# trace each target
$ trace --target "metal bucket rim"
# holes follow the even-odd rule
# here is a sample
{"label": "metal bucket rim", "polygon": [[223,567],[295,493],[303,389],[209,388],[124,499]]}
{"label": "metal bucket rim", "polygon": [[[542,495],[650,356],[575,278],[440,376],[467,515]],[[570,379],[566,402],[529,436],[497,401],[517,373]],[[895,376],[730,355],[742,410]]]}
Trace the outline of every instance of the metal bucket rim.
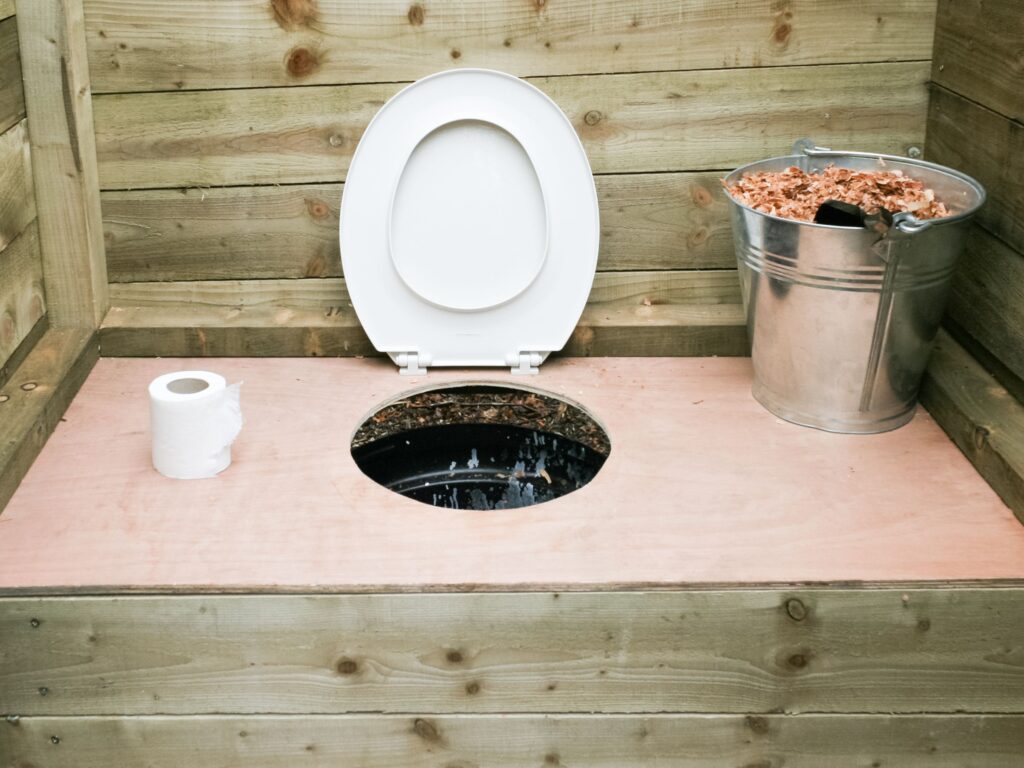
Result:
{"label": "metal bucket rim", "polygon": [[[973,188],[978,195],[978,203],[964,211],[947,217],[926,220],[933,226],[950,224],[971,219],[987,200],[986,189],[973,177],[949,167],[923,160],[887,154],[833,151],[828,155],[828,159],[840,159],[844,157],[865,158],[873,158],[909,164],[942,173],[967,184]],[[726,187],[725,194],[729,201],[738,207],[760,216],[782,222],[800,226],[808,226],[827,230],[860,231],[859,227],[820,224],[815,222],[784,217],[759,211],[736,199]],[[811,156],[800,154],[790,154],[750,162],[733,170],[722,179],[727,186],[733,183],[753,166],[774,161],[805,160]],[[814,159],[825,159],[821,157]]]}

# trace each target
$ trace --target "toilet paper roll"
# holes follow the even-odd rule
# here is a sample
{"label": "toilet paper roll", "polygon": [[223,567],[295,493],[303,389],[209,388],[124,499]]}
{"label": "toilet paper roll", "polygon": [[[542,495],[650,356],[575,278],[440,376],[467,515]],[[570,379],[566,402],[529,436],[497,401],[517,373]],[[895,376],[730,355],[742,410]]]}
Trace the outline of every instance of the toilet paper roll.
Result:
{"label": "toilet paper roll", "polygon": [[241,430],[243,421],[240,408],[240,384],[227,385],[223,376],[205,371],[185,371],[161,375],[149,384],[153,466],[164,476],[180,479],[212,478],[231,464],[231,446]]}

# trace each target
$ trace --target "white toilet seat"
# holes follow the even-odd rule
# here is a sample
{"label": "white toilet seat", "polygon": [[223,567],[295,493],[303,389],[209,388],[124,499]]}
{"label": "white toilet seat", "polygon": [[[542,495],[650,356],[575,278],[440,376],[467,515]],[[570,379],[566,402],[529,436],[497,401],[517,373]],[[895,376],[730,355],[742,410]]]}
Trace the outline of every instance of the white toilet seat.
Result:
{"label": "white toilet seat", "polygon": [[587,158],[573,127],[557,105],[537,88],[510,75],[486,69],[449,70],[415,82],[387,102],[369,124],[353,157],[343,191],[340,227],[342,263],[351,301],[368,336],[378,350],[388,353],[406,372],[417,373],[427,366],[508,366],[529,373],[552,351],[563,348],[581,314],[591,288],[597,260],[599,227],[596,191]]}

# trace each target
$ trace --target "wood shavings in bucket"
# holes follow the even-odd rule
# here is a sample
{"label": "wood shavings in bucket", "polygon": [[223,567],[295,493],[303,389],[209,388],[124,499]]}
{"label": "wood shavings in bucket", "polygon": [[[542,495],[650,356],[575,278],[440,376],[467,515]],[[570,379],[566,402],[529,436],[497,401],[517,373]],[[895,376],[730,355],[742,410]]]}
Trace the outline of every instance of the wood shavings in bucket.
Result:
{"label": "wood shavings in bucket", "polygon": [[867,214],[875,213],[884,208],[892,213],[911,212],[919,219],[942,218],[951,214],[943,202],[936,200],[933,190],[926,188],[922,182],[907,176],[901,171],[858,171],[830,165],[819,173],[807,173],[794,166],[782,171],[746,173],[734,186],[722,184],[736,200],[760,212],[796,220],[813,221],[819,206],[828,200],[835,200],[860,206]]}

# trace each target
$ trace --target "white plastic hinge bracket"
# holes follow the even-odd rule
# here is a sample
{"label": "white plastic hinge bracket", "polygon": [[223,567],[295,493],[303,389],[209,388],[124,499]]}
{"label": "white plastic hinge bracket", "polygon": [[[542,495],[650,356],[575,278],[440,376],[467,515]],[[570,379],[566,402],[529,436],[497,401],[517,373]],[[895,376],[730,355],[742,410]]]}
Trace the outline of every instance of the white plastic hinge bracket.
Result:
{"label": "white plastic hinge bracket", "polygon": [[543,359],[543,355],[536,352],[521,352],[519,354],[518,365],[511,367],[511,373],[515,375],[534,375],[539,373],[539,365]]}
{"label": "white plastic hinge bracket", "polygon": [[404,376],[425,375],[428,369],[419,365],[419,356],[417,352],[411,352],[409,353],[400,353],[397,357],[397,362],[399,366],[399,373]]}

